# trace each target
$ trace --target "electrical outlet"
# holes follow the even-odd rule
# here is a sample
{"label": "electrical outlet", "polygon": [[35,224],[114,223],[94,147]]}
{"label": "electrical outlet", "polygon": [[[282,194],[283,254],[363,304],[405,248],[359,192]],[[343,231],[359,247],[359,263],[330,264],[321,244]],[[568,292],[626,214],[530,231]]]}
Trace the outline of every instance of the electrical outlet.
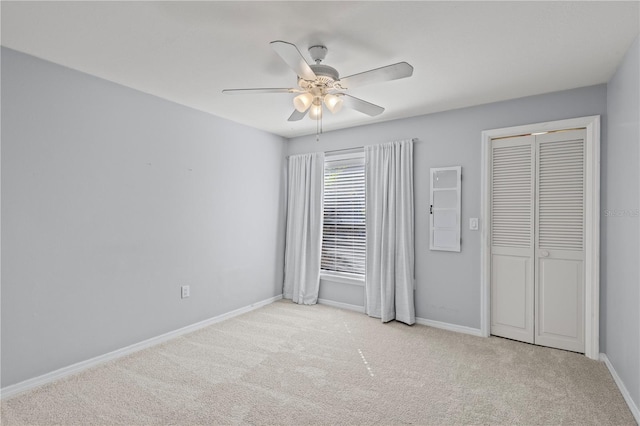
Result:
{"label": "electrical outlet", "polygon": [[470,218],[469,222],[469,226],[470,230],[478,230],[479,223],[478,218]]}
{"label": "electrical outlet", "polygon": [[181,298],[188,298],[190,295],[190,286],[186,285],[182,286],[181,287]]}

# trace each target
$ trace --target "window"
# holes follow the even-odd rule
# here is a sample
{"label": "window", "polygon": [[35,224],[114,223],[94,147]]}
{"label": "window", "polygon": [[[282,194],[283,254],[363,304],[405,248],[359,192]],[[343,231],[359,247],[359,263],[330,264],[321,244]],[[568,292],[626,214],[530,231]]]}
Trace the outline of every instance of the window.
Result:
{"label": "window", "polygon": [[324,201],[321,270],[326,274],[363,279],[365,272],[365,245],[366,241],[365,202],[365,182],[364,159],[363,153],[327,157],[325,161],[324,180]]}

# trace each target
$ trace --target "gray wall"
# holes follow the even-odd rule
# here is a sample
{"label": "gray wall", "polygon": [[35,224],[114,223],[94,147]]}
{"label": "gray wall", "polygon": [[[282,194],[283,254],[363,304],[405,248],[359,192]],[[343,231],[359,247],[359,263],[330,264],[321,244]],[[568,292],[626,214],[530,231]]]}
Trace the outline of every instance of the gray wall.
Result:
{"label": "gray wall", "polygon": [[[282,175],[284,139],[3,48],[2,52],[2,236],[1,369],[3,387],[271,297],[281,294],[283,255]],[[179,287],[184,284],[191,285],[191,297],[181,301]]]}
{"label": "gray wall", "polygon": [[351,308],[356,307],[363,308],[364,304],[365,293],[364,282],[362,285],[352,284],[347,284],[321,278],[319,292],[319,299],[323,302],[339,302],[345,304],[352,305]]}
{"label": "gray wall", "polygon": [[[606,85],[595,86],[490,104],[325,133],[317,143],[314,135],[292,139],[288,145],[289,154],[346,148],[411,138],[419,138],[414,147],[416,274],[416,315],[422,318],[475,328],[480,328],[480,232],[468,230],[469,217],[480,217],[481,135],[482,130],[593,115],[604,115],[606,111]],[[462,165],[462,244],[460,253],[435,251],[429,251],[428,234],[429,186],[429,168],[434,167]],[[321,297],[344,303],[355,304],[357,292],[347,284],[330,283],[321,282]]]}
{"label": "gray wall", "polygon": [[640,110],[640,74],[639,57],[640,43],[637,38],[607,86],[608,138],[602,149],[602,199],[601,284],[602,288],[601,313],[602,350],[606,354],[627,388],[637,407],[640,407],[640,288],[640,219],[637,212],[640,207],[640,128],[639,124]]}

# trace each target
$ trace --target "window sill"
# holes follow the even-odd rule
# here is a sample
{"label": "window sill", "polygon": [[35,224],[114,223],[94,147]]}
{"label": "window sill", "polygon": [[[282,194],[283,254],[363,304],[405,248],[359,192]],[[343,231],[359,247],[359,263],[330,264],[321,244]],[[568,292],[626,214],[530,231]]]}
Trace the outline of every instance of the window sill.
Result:
{"label": "window sill", "polygon": [[362,278],[348,274],[338,274],[325,272],[321,271],[320,275],[320,279],[323,280],[335,282],[345,284],[360,286],[364,286],[365,284],[364,278]]}

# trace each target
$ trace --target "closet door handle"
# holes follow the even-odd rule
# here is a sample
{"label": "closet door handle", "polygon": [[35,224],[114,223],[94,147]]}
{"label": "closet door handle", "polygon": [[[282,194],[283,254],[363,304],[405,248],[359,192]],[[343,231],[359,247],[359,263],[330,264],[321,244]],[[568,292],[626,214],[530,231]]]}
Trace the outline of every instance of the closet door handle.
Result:
{"label": "closet door handle", "polygon": [[540,255],[542,257],[547,257],[549,256],[549,252],[546,250],[541,250]]}

